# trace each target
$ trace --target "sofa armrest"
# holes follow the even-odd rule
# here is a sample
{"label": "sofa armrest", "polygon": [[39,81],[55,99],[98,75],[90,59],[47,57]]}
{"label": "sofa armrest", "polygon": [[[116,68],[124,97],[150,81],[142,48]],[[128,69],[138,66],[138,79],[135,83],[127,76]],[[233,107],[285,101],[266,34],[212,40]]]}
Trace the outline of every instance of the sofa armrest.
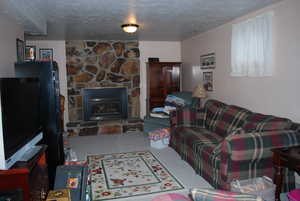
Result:
{"label": "sofa armrest", "polygon": [[215,152],[220,155],[221,162],[220,167],[221,175],[221,179],[225,182],[230,184],[231,181],[237,179],[247,179],[253,177],[257,177],[266,175],[272,178],[274,173],[272,157],[273,153],[272,153],[271,149],[278,148],[295,146],[300,144],[300,134],[294,130],[278,130],[276,131],[256,132],[254,131],[250,133],[232,134],[225,138],[223,142],[216,147]]}
{"label": "sofa armrest", "polygon": [[204,125],[204,110],[202,109],[197,109],[185,107],[181,108],[179,108],[174,111],[173,110],[170,114],[170,124],[171,128],[184,127],[201,127],[201,129]]}

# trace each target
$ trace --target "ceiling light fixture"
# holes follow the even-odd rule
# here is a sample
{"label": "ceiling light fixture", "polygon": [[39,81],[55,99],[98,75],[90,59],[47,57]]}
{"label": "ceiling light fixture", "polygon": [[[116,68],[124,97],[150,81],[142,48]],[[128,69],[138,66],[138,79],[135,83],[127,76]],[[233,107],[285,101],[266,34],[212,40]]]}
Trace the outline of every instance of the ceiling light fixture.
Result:
{"label": "ceiling light fixture", "polygon": [[139,26],[140,25],[134,24],[123,24],[121,27],[124,31],[128,33],[132,33],[136,32]]}

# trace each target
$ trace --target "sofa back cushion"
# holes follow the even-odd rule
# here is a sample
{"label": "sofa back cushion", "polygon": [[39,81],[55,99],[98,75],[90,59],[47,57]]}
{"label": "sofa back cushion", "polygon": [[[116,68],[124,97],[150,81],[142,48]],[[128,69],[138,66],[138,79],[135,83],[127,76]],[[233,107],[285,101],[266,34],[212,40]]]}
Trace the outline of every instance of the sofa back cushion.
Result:
{"label": "sofa back cushion", "polygon": [[226,106],[227,105],[219,101],[211,99],[206,102],[204,106],[205,112],[205,118],[204,116],[205,124],[205,128],[213,132],[214,132],[217,125],[217,123],[219,116],[222,112]]}
{"label": "sofa back cushion", "polygon": [[219,135],[223,137],[227,137],[226,136],[239,128],[241,128],[244,124],[247,118],[247,117],[252,113],[248,110],[237,106],[231,105],[225,108],[219,116],[219,117],[216,124],[215,132]]}
{"label": "sofa back cushion", "polygon": [[251,116],[250,114],[242,127],[246,132],[255,130],[256,131],[263,131],[282,130],[286,130],[291,129],[292,123],[292,121],[288,119],[284,118],[277,117],[269,115],[266,115],[258,113],[252,113]]}

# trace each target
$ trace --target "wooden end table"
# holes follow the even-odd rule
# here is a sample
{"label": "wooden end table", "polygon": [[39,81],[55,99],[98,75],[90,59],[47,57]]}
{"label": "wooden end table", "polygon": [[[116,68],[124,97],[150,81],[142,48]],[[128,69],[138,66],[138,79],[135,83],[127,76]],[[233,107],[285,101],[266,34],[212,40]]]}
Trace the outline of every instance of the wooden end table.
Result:
{"label": "wooden end table", "polygon": [[0,170],[0,191],[21,190],[23,197],[22,201],[41,201],[44,197],[49,188],[48,181],[48,176],[46,158],[45,151],[48,146],[43,146],[41,150],[33,157],[29,160],[25,162],[19,161],[11,168],[7,170]]}
{"label": "wooden end table", "polygon": [[280,196],[283,180],[283,168],[287,168],[291,170],[296,171],[299,175],[300,171],[300,146],[293,146],[295,147],[284,148],[272,149],[273,155],[273,161],[275,170],[274,177],[274,181],[276,185],[276,189],[275,198],[278,201],[280,201]]}

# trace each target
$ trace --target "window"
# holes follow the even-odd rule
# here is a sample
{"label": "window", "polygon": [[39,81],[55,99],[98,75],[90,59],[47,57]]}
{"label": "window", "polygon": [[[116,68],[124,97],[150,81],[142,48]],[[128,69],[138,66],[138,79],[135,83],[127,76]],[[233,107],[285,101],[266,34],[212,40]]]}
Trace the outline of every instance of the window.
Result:
{"label": "window", "polygon": [[231,75],[234,76],[246,76],[255,77],[272,76],[272,24],[273,12],[269,12],[264,14],[240,23],[232,25],[231,67],[232,68]]}

